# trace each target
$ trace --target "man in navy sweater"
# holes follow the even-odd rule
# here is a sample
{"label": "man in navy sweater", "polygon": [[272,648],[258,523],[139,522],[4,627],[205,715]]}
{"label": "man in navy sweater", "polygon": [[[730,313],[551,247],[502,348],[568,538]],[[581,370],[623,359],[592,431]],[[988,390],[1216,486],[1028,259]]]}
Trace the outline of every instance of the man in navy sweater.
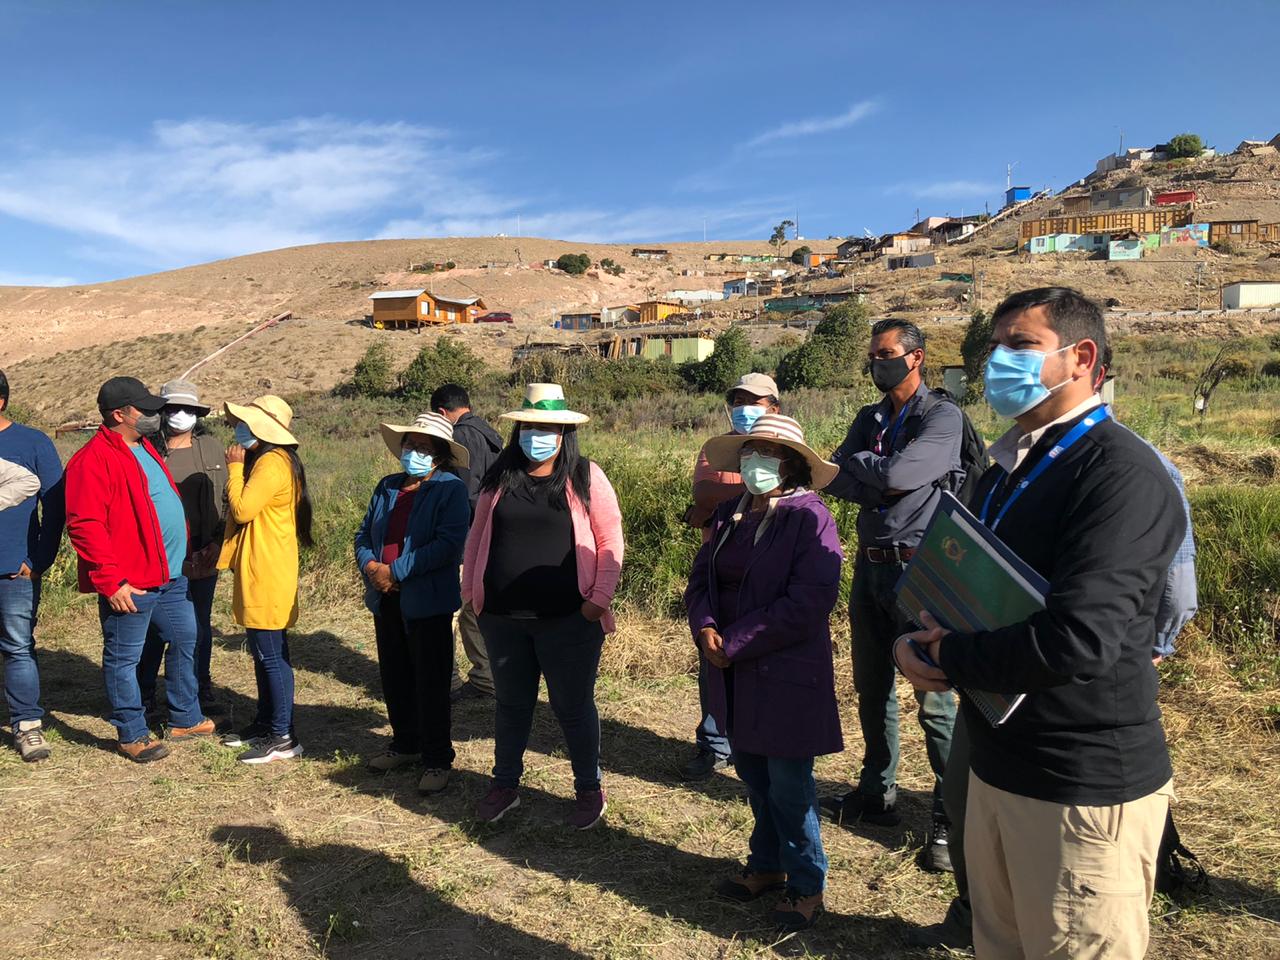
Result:
{"label": "man in navy sweater", "polygon": [[63,470],[54,445],[44,433],[13,422],[7,418],[10,389],[4,373],[0,371],[0,459],[21,467],[38,477],[39,488],[16,505],[0,512],[0,653],[4,661],[5,692],[15,744],[22,758],[29,763],[47,758],[51,752],[43,736],[39,675],[35,655],[34,630],[39,603],[41,574],[54,562],[64,526]]}
{"label": "man in navy sweater", "polygon": [[[1185,516],[1170,478],[1150,446],[1108,417],[1092,385],[1107,342],[1099,307],[1072,289],[1048,288],[1013,294],[997,308],[985,381],[991,407],[1017,424],[990,448],[996,466],[984,475],[972,499],[976,514],[1050,583],[1045,610],[1025,620],[987,633],[949,634],[923,614],[927,629],[899,639],[894,661],[919,690],[941,690],[954,685],[1029,696],[1006,723],[995,728],[966,700],[963,706],[972,749],[965,845],[977,957],[1143,957],[1158,849],[1172,791],[1170,762],[1156,702],[1157,676],[1152,660],[1156,617],[1168,569],[1185,534]],[[916,655],[906,640],[914,639],[938,668]]]}

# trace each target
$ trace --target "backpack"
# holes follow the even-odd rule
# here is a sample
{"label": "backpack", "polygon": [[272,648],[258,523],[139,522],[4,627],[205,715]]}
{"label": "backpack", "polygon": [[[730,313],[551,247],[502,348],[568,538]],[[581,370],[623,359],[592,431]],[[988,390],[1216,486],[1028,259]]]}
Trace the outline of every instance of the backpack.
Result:
{"label": "backpack", "polygon": [[1166,895],[1185,887],[1190,890],[1197,890],[1207,885],[1207,875],[1196,856],[1182,844],[1177,828],[1169,810],[1159,849],[1156,865],[1155,890]]}
{"label": "backpack", "polygon": [[985,441],[965,412],[951,395],[944,390],[930,389],[920,405],[919,412],[910,417],[907,426],[910,432],[908,436],[909,441],[914,440],[926,415],[940,403],[952,403],[960,412],[962,419],[962,438],[960,456],[961,465],[964,475],[962,479],[953,473],[938,481],[938,485],[954,494],[963,503],[968,505],[972,494],[990,463],[987,453]]}

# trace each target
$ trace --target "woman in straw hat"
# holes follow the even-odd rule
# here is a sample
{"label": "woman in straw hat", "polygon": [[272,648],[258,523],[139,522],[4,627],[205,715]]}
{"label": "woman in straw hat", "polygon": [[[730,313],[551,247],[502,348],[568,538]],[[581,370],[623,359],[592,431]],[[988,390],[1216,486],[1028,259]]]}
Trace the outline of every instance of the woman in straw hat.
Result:
{"label": "woman in straw hat", "polygon": [[826,506],[813,491],[829,483],[839,468],[821,459],[805,443],[799,423],[784,415],[766,414],[757,419],[746,435],[727,435],[709,439],[704,449],[712,468],[741,474],[747,493],[718,507],[712,519],[711,537],[698,553],[685,596],[693,638],[712,667],[708,681],[710,707],[731,741],[735,767],[747,790],[755,821],[745,868],[718,886],[718,893],[743,903],[772,890],[786,889],[772,916],[780,928],[795,930],[809,927],[822,907],[827,863],[819,831],[819,808],[813,769],[815,757],[843,750],[834,682],[829,616],[836,602],[843,554],[837,528]]}
{"label": "woman in straw hat", "polygon": [[566,822],[575,829],[588,829],[600,821],[606,806],[599,765],[600,725],[593,692],[604,638],[615,626],[610,607],[623,560],[623,533],[616,495],[602,469],[579,453],[577,430],[589,417],[569,409],[559,384],[529,384],[521,409],[502,415],[515,423],[508,443],[483,481],[465,553],[461,596],[474,607],[490,655],[497,703],[493,784],[477,809],[478,820],[494,822],[520,803],[518,789],[541,676],[546,679],[551,705],[564,734],[573,769],[576,800]]}
{"label": "woman in straw hat", "polygon": [[312,511],[304,469],[297,453],[298,441],[290,431],[293,410],[278,396],[264,395],[243,406],[229,402],[224,405],[226,421],[234,427],[234,443],[226,450],[228,517],[218,568],[233,570],[233,612],[236,622],[246,628],[248,646],[254,660],[259,702],[255,719],[247,729],[223,739],[226,746],[250,746],[239,758],[244,763],[259,764],[296,757],[303,752],[293,730],[294,684],[286,631],[297,622],[298,545],[311,546]]}
{"label": "woman in straw hat", "polygon": [[382,438],[402,469],[378,482],[355,540],[356,561],[365,583],[365,604],[373,615],[380,672],[392,735],[388,748],[367,764],[373,772],[385,772],[421,761],[425,769],[418,784],[421,793],[434,793],[446,788],[455,754],[452,746],[450,689],[453,673],[452,615],[460,608],[459,570],[470,518],[468,489],[455,471],[469,467],[468,449],[453,440],[453,424],[438,413],[425,413],[408,426],[381,424]]}

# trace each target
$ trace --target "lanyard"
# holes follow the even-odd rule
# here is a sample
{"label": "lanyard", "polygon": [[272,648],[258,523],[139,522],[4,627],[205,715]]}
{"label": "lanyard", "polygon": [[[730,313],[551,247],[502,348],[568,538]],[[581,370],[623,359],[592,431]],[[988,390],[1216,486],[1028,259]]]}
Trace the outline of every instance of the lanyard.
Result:
{"label": "lanyard", "polygon": [[[1073,428],[1053,447],[1046,453],[1025,478],[1019,482],[1007,499],[992,522],[988,524],[992,531],[996,530],[1000,522],[1013,504],[1024,491],[1028,487],[1055,463],[1062,454],[1101,421],[1107,419],[1110,414],[1105,406],[1099,406]],[[995,492],[1002,485],[1003,481],[997,481],[992,486],[983,504],[980,519],[984,524],[988,523],[988,515]]]}
{"label": "lanyard", "polygon": [[893,444],[900,427],[904,421],[908,411],[914,400],[913,396],[902,408],[890,432],[886,451],[886,446],[884,442],[884,435],[888,427],[882,429],[877,440],[877,454],[884,456],[893,456]]}

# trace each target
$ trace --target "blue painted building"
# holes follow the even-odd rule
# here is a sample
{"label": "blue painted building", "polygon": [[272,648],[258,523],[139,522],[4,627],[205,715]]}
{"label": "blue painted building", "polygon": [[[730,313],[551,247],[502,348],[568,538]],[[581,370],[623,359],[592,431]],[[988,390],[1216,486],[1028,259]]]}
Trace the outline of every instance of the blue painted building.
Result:
{"label": "blue painted building", "polygon": [[1031,188],[1027,186],[1012,186],[1006,192],[1006,206],[1023,201],[1031,199]]}

